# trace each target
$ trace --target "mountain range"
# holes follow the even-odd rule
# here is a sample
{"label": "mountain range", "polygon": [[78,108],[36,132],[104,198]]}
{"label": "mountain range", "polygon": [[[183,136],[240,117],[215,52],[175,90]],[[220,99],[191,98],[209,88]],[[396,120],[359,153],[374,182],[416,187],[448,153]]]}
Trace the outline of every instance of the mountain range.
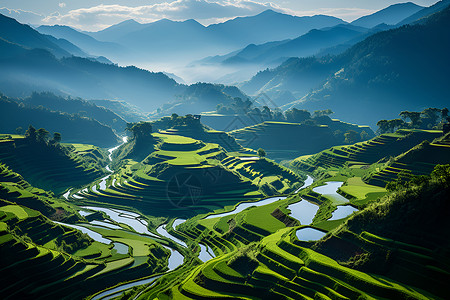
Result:
{"label": "mountain range", "polygon": [[286,104],[281,103],[283,109],[294,107],[309,109],[319,109],[330,108],[342,119],[373,126],[380,118],[393,118],[402,110],[421,110],[426,107],[444,107],[448,105],[447,96],[449,92],[447,86],[450,46],[450,8],[447,8],[424,19],[418,24],[380,32],[369,37],[349,49],[341,55],[330,57],[292,58],[273,70],[262,71],[249,81],[239,86],[250,95],[264,92],[268,94],[289,91],[299,100]]}
{"label": "mountain range", "polygon": [[372,28],[383,23],[389,25],[395,25],[407,18],[420,11],[425,8],[408,1],[407,3],[401,3],[392,5],[386,8],[369,15],[361,17],[351,23],[352,25],[364,27],[368,28]]}
{"label": "mountain range", "polygon": [[233,76],[223,77],[218,80],[234,81],[244,81],[243,77],[247,75],[243,70],[263,69],[267,67],[272,68],[277,66],[291,57],[300,57],[334,55],[342,53],[350,47],[377,32],[394,28],[399,26],[398,23],[411,16],[424,10],[424,8],[409,2],[407,3],[395,4],[369,15],[360,18],[350,23],[343,23],[328,27],[313,29],[297,37],[284,40],[280,39],[261,44],[250,44],[239,50],[233,51],[224,55],[218,55],[205,58],[193,63],[193,66],[221,66],[229,68],[233,68],[237,71]]}
{"label": "mountain range", "polygon": [[[408,36],[407,29],[384,30],[398,27],[403,21],[394,25],[387,25],[402,19],[405,15],[412,14],[415,18],[408,17],[411,23],[424,21],[429,14],[441,10],[449,1],[445,0],[427,9],[408,3],[392,6],[349,24],[339,19],[325,16],[295,17],[269,10],[255,16],[239,18],[205,27],[194,20],[178,22],[165,19],[148,24],[141,24],[131,19],[95,33],[80,32],[66,26],[42,26],[37,29],[43,34],[6,16],[0,16],[0,28],[4,28],[0,35],[0,59],[1,67],[0,90],[8,96],[25,97],[36,91],[50,91],[60,95],[68,95],[90,99],[124,100],[154,115],[166,113],[196,113],[213,109],[218,103],[225,103],[235,97],[246,98],[246,94],[257,95],[264,92],[279,106],[308,105],[307,109],[325,108],[321,101],[311,101],[324,93],[323,84],[334,86],[340,77],[345,75],[346,81],[353,82],[355,76],[367,70],[356,65],[359,73],[348,73],[355,62],[362,63],[359,54],[365,53],[364,63],[370,57],[384,63],[371,68],[372,81],[377,82],[385,80],[395,82],[402,70],[385,74],[381,67],[392,62],[383,60],[391,55],[399,58],[395,49],[402,49],[403,60],[412,55],[419,66],[422,56],[411,54],[421,51],[432,56],[439,39],[430,40],[434,35],[428,36],[429,43],[422,43],[409,47],[398,47],[390,37],[398,30]],[[243,91],[227,93],[223,85],[198,84],[191,86],[180,84],[163,73],[156,73],[133,67],[119,67],[104,59],[103,63],[83,55],[101,55],[105,52],[133,55],[125,49],[135,48],[152,55],[152,51],[159,51],[168,57],[175,53],[185,59],[191,51],[201,54],[202,42],[206,52],[209,46],[223,49],[241,46],[253,42],[247,47],[224,56],[210,57],[208,62],[237,67],[238,72],[245,73],[244,65],[267,63],[277,64],[288,59],[277,68],[261,71],[249,81],[238,84]],[[381,54],[377,49],[389,42],[393,44]],[[379,31],[388,40],[373,40]],[[401,73],[405,76],[421,78],[421,74]],[[365,26],[378,24],[372,29],[354,25],[359,23]],[[339,53],[349,48],[346,53],[335,56],[328,56],[334,52]],[[179,49],[183,49],[187,56],[179,55]],[[408,66],[404,70],[419,71]],[[430,70],[431,74],[438,72],[437,68]],[[308,57],[318,53],[322,54],[317,57]],[[433,90],[439,95],[439,87]],[[324,98],[333,97],[326,94]]]}
{"label": "mountain range", "polygon": [[39,33],[27,25],[23,25],[8,17],[0,16],[0,28],[9,28],[0,34],[0,91],[9,97],[27,97],[33,92],[49,91],[59,95],[67,95],[89,99],[100,99],[125,100],[145,111],[150,112],[154,111],[166,104],[170,107],[176,104],[177,112],[181,114],[194,113],[203,108],[208,109],[214,108],[219,103],[231,101],[236,95],[245,99],[246,96],[236,88],[228,88],[222,85],[198,84],[192,87],[178,83],[161,72],[155,73],[132,66],[122,67],[109,63],[104,63],[88,58],[74,56],[50,41],[46,36]]}
{"label": "mountain range", "polygon": [[[163,59],[169,59],[176,60],[180,58],[179,49],[183,49],[183,59],[185,63],[195,59],[199,59],[209,55],[231,51],[244,47],[250,43],[263,43],[275,40],[291,39],[306,33],[312,29],[328,27],[346,23],[342,20],[334,17],[319,15],[308,17],[297,17],[268,10],[254,16],[236,18],[222,23],[205,26],[192,19],[184,21],[173,21],[165,19],[146,24],[141,24],[133,20],[128,20],[112,26],[97,32],[80,32],[76,33],[63,26],[41,26],[37,28],[39,32],[66,39],[92,54],[102,53],[118,61],[132,61],[131,57],[135,57],[138,53],[141,60],[156,61]],[[106,45],[110,45],[113,49],[105,49]]]}

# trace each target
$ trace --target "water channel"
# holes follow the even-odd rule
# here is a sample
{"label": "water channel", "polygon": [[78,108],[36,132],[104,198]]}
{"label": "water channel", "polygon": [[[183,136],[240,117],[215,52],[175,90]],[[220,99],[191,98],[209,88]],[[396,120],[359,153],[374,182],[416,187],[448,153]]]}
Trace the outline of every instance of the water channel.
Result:
{"label": "water channel", "polygon": [[274,202],[285,199],[287,198],[283,196],[276,196],[278,197],[273,197],[258,201],[254,202],[243,202],[237,205],[235,209],[231,211],[223,213],[217,214],[213,214],[206,217],[205,219],[209,219],[222,217],[236,214],[246,209],[247,208],[255,206],[261,206],[273,203]]}
{"label": "water channel", "polygon": [[[148,224],[143,217],[136,213],[122,210],[97,207],[85,206],[83,209],[103,212],[116,222],[125,224],[133,228],[136,232],[154,237],[159,237],[151,232],[147,229]],[[318,206],[303,200],[287,207],[291,210],[291,216],[299,220],[302,225],[311,224],[312,220],[317,212]],[[151,283],[162,275],[159,275],[121,285],[96,295],[93,299],[110,299],[118,296],[124,291],[135,286]],[[278,196],[255,202],[247,202],[241,203],[232,211],[208,216],[206,219],[217,218],[235,214],[253,206],[262,206],[287,198],[282,196]],[[324,236],[324,232],[311,228],[302,228],[297,231],[297,237],[301,240],[317,240]],[[170,272],[182,264],[184,259],[183,255],[176,250],[163,245],[162,246],[172,252],[167,263]],[[315,192],[322,193],[333,196],[337,195],[348,201],[348,200],[335,192],[342,182],[329,182],[326,186],[313,189]],[[87,234],[97,241],[108,244],[113,241],[104,238],[99,234],[83,226],[63,224],[78,229]],[[167,232],[166,225],[161,225],[156,229],[157,233],[173,241],[183,247],[187,247],[186,243]],[[201,250],[199,255],[199,259],[205,262],[215,257],[208,247],[202,244],[199,244]],[[121,229],[121,227],[104,221],[92,221],[91,224],[97,226],[101,226],[113,229]],[[123,254],[128,253],[128,246],[120,243],[114,242],[114,249]],[[303,186],[294,192],[296,193],[314,183],[312,177],[308,176]],[[111,174],[101,179],[99,185],[100,189],[106,189],[106,181]],[[187,220],[181,219],[176,219],[173,223],[173,229]],[[113,151],[120,147],[120,145],[109,150],[109,158],[111,161]],[[346,211],[342,210],[335,216],[337,218],[349,211],[348,207]],[[87,212],[79,211],[84,215],[90,214]],[[92,190],[97,191],[96,185]],[[108,165],[106,170],[111,171]],[[246,159],[256,159],[253,157]],[[70,189],[65,195],[70,193]],[[343,200],[337,197],[337,200]]]}
{"label": "water channel", "polygon": [[169,233],[166,229],[166,224],[160,226],[156,229],[157,233],[167,238],[172,240],[178,244],[184,247],[187,247],[186,243],[177,238]]}
{"label": "water channel", "polygon": [[[288,206],[288,208],[291,212],[290,216],[300,221],[300,225],[310,225],[319,208],[320,207],[303,199],[299,202],[295,203]],[[320,186],[312,189],[314,192],[331,197],[333,199],[339,204],[345,204],[350,201],[336,192],[343,183],[344,182],[334,181],[330,182],[326,182],[324,186]],[[338,205],[336,210],[332,213],[332,217],[328,220],[337,220],[345,218],[352,214],[354,212],[359,210],[349,205]]]}

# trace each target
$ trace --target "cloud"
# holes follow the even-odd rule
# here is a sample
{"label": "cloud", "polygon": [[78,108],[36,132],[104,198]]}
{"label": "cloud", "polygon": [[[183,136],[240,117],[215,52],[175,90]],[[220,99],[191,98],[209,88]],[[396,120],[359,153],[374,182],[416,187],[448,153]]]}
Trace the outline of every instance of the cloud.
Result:
{"label": "cloud", "polygon": [[125,20],[132,19],[142,23],[149,23],[164,18],[175,20],[195,19],[200,22],[209,23],[221,20],[225,20],[239,16],[243,16],[254,15],[268,9],[289,13],[296,13],[287,10],[273,3],[263,3],[251,0],[223,0],[219,1],[203,0],[177,0],[172,2],[166,2],[157,4],[133,7],[118,5],[100,5],[88,8],[84,8],[72,10],[65,14],[55,14],[45,18],[44,22],[48,24],[63,24],[73,26],[85,30],[99,30],[111,25]]}
{"label": "cloud", "polygon": [[[76,9],[62,14],[58,12],[45,16],[28,11],[20,10],[15,10],[4,8],[0,9],[0,13],[14,18],[23,23],[54,25],[52,24],[68,25],[82,30],[93,31],[97,31],[126,20],[133,19],[141,23],[148,23],[156,21],[163,18],[167,18],[173,20],[179,20],[194,19],[205,25],[222,22],[240,16],[248,16],[258,14],[265,10],[269,9],[293,15],[302,16],[307,16],[319,14],[330,15],[338,17],[347,21],[351,21],[361,16],[374,12],[373,10],[354,8],[321,8],[316,10],[306,11],[295,11],[284,8],[272,2],[259,2],[255,0],[178,0],[174,1],[166,0],[166,2],[156,4],[133,7],[122,5],[101,5],[85,8]],[[61,8],[66,7],[66,2],[61,2],[57,5]]]}
{"label": "cloud", "polygon": [[16,19],[18,22],[28,24],[41,24],[44,17],[44,16],[41,15],[30,11],[27,11],[19,9],[10,9],[3,7],[4,8],[0,8],[0,13],[6,16]]}
{"label": "cloud", "polygon": [[299,16],[314,15],[319,15],[317,14],[325,15],[334,16],[350,22],[360,17],[371,14],[376,12],[377,10],[358,8],[320,8],[315,10],[309,11],[303,11],[295,13]]}

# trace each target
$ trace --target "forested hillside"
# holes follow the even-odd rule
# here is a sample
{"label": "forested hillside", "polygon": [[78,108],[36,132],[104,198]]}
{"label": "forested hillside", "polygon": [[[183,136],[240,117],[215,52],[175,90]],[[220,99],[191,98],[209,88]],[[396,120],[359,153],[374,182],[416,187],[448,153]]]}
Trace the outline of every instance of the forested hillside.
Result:
{"label": "forested hillside", "polygon": [[[317,58],[291,59],[276,69],[263,71],[241,87],[244,91],[251,94],[264,90],[269,93],[273,90],[288,90],[300,99],[284,106],[285,109],[294,106],[307,109],[330,108],[342,119],[351,119],[358,123],[373,125],[381,118],[390,116],[390,112],[405,110],[420,110],[423,106],[422,101],[426,98],[429,106],[442,107],[446,105],[447,86],[446,66],[450,64],[447,54],[450,50],[449,30],[450,18],[450,9],[448,8],[431,16],[420,24],[402,27],[378,33],[357,44],[341,55],[333,57]],[[353,108],[350,113],[349,106]]]}
{"label": "forested hillside", "polygon": [[60,132],[63,142],[82,143],[89,143],[103,147],[111,146],[118,142],[118,138],[111,128],[102,124],[97,121],[78,114],[71,114],[51,110],[42,106],[36,107],[30,106],[13,99],[1,95],[0,102],[0,129],[2,133],[19,134],[23,134],[30,124],[38,128],[45,128],[52,132]]}

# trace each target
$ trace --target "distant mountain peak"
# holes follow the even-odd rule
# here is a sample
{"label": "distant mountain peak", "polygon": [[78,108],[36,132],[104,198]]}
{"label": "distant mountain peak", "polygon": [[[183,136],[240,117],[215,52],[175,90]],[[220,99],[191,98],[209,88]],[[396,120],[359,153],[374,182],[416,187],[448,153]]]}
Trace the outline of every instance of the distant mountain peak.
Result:
{"label": "distant mountain peak", "polygon": [[352,22],[351,24],[368,28],[371,28],[383,23],[389,25],[393,25],[425,8],[410,2],[405,3],[399,3],[391,5],[374,13],[360,18]]}
{"label": "distant mountain peak", "polygon": [[264,11],[257,15],[271,15],[282,14],[282,13],[275,11],[272,9],[268,9]]}
{"label": "distant mountain peak", "polygon": [[133,19],[128,19],[130,20],[126,20],[119,23],[116,25],[121,25],[119,24],[125,25],[134,24],[132,25],[137,24],[142,24],[138,22]]}

